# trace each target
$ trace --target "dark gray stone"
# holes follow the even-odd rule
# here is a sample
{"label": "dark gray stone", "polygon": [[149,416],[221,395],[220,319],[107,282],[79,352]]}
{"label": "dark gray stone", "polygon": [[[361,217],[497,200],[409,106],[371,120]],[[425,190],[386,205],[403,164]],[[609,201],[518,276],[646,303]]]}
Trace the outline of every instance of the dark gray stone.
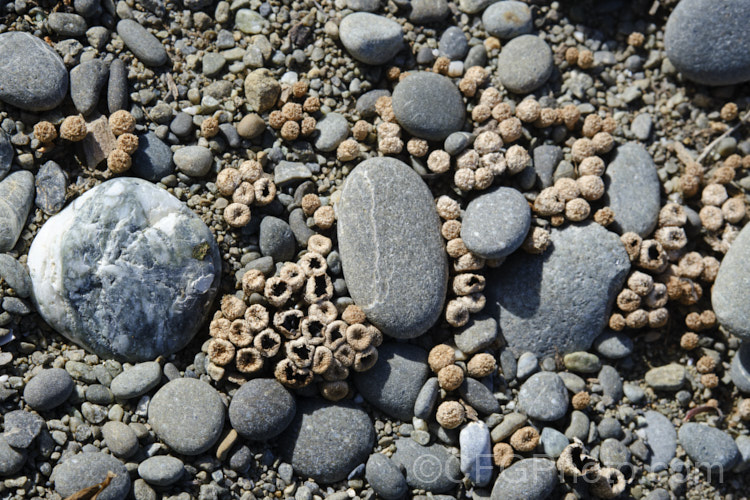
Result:
{"label": "dark gray stone", "polygon": [[297,208],[292,211],[289,216],[289,225],[296,239],[299,246],[306,248],[309,238],[317,233],[308,227],[306,221],[306,216],[301,208]]}
{"label": "dark gray stone", "polygon": [[97,59],[94,59],[83,62],[71,70],[70,75],[70,89],[71,97],[76,108],[82,115],[87,116],[95,110],[98,103],[101,92],[108,79],[109,73],[109,69],[107,65],[103,60]]}
{"label": "dark gray stone", "polygon": [[712,289],[711,302],[718,320],[723,328],[744,340],[750,339],[750,310],[747,306],[747,298],[750,291],[750,229],[746,225],[741,231],[722,260],[719,271]]}
{"label": "dark gray stone", "polygon": [[478,422],[471,422],[461,429],[459,436],[460,448],[460,464],[461,470],[470,480],[474,485],[482,487],[487,485],[491,482],[493,473],[492,453],[491,449],[492,445],[490,434],[486,424],[480,421]]}
{"label": "dark gray stone", "polygon": [[616,404],[623,398],[623,383],[622,378],[614,367],[607,365],[603,365],[598,375],[599,382],[602,386],[604,395],[610,397]]}
{"label": "dark gray stone", "polygon": [[291,260],[294,257],[296,248],[296,241],[293,233],[288,224],[284,221],[275,217],[269,216],[265,216],[260,223],[259,244],[261,252],[264,256],[271,256],[275,262],[283,262]]}
{"label": "dark gray stone", "polygon": [[739,390],[745,393],[750,393],[750,342],[744,340],[731,362],[729,373],[733,383]]}
{"label": "dark gray stone", "polygon": [[298,403],[297,415],[288,429],[282,435],[279,441],[279,449],[284,460],[291,464],[298,476],[310,477],[319,482],[332,483],[346,478],[353,469],[366,460],[372,449],[375,439],[375,431],[368,415],[363,410],[349,402],[330,403],[322,400],[301,398]]}
{"label": "dark gray stone", "polygon": [[241,386],[234,396],[229,407],[229,418],[232,426],[240,435],[249,440],[265,441],[277,436],[287,428],[295,416],[296,410],[295,398],[276,379],[252,379]]}
{"label": "dark gray stone", "polygon": [[406,471],[406,479],[409,486],[440,494],[451,490],[461,481],[460,461],[443,446],[437,443],[427,446],[422,446],[410,438],[402,438],[395,441],[396,451],[391,458],[399,467],[403,467]]}
{"label": "dark gray stone", "polygon": [[108,421],[101,427],[102,435],[108,449],[116,456],[124,459],[130,457],[135,454],[139,446],[138,439],[134,430],[124,423],[119,421]]}
{"label": "dark gray stone", "polygon": [[483,384],[477,380],[467,376],[458,390],[462,398],[473,408],[481,414],[487,415],[500,412],[501,410],[500,404],[491,391]]}
{"label": "dark gray stone", "polygon": [[157,182],[166,177],[174,173],[174,166],[172,160],[172,153],[170,147],[157,137],[155,133],[151,132],[139,136],[139,143],[138,148],[132,158],[132,166],[130,171],[137,176],[152,182]]}
{"label": "dark gray stone", "polygon": [[528,350],[541,357],[586,350],[603,329],[615,296],[621,289],[630,267],[630,261],[618,236],[597,224],[583,224],[552,230],[550,247],[541,256],[520,252],[511,255],[502,266],[489,275],[486,291],[489,312],[499,318],[500,328],[509,346],[518,355]]}
{"label": "dark gray stone", "polygon": [[506,89],[513,93],[522,94],[530,93],[545,84],[551,75],[554,67],[552,51],[544,40],[534,35],[522,35],[513,39],[504,46],[498,58],[497,67],[497,72],[501,82]]}
{"label": "dark gray stone", "polygon": [[107,386],[99,384],[88,385],[85,392],[86,400],[92,403],[105,406],[114,402],[114,396],[111,391]]}
{"label": "dark gray stone", "polygon": [[318,135],[315,139],[314,144],[317,149],[321,151],[328,152],[334,151],[338,146],[349,135],[349,124],[346,118],[342,115],[338,113],[329,113],[321,120],[317,122],[315,129]]}
{"label": "dark gray stone", "polygon": [[127,400],[135,398],[147,393],[157,386],[161,380],[162,374],[161,366],[158,362],[152,361],[137,364],[130,368],[125,370],[114,378],[109,386],[115,398]]}
{"label": "dark gray stone", "polygon": [[69,458],[55,467],[52,473],[55,491],[64,498],[69,496],[83,489],[104,481],[108,473],[112,471],[115,475],[108,487],[101,491],[97,496],[97,500],[124,500],[130,491],[131,483],[126,466],[113,456],[102,453],[92,452],[94,453],[80,453]]}
{"label": "dark gray stone", "polygon": [[74,0],[73,4],[74,8],[77,13],[85,18],[89,18],[97,16],[101,13],[101,5],[100,0]]}
{"label": "dark gray stone", "polygon": [[165,65],[169,60],[167,53],[160,41],[145,28],[132,19],[123,19],[117,23],[117,32],[127,47],[144,65],[154,67]]}
{"label": "dark gray stone", "polygon": [[491,500],[542,500],[547,499],[559,482],[557,470],[554,461],[541,458],[531,458],[518,461],[500,473],[494,485],[491,495]]}
{"label": "dark gray stone", "polygon": [[600,444],[599,459],[603,466],[615,468],[621,470],[623,473],[627,471],[632,467],[631,460],[631,454],[627,447],[621,442],[619,440],[612,438],[607,438]]}
{"label": "dark gray stone", "polygon": [[9,411],[4,416],[4,437],[7,443],[14,448],[23,449],[27,449],[38,435],[45,424],[44,420],[39,415],[21,410]]}
{"label": "dark gray stone", "polygon": [[414,72],[399,82],[393,92],[392,103],[394,114],[400,125],[411,134],[424,139],[435,141],[442,141],[452,133],[461,130],[464,124],[465,108],[460,92],[453,82],[447,77],[431,72]]}
{"label": "dark gray stone", "polygon": [[423,349],[413,345],[396,343],[384,343],[378,349],[378,360],[374,366],[366,372],[354,374],[353,379],[356,388],[367,401],[388,415],[408,422],[414,415],[415,404],[418,396],[430,373],[427,363],[427,352]]}
{"label": "dark gray stone", "polygon": [[724,475],[734,467],[740,459],[740,454],[736,444],[729,434],[717,428],[704,424],[687,422],[683,424],[678,431],[679,442],[695,465],[714,474]]}
{"label": "dark gray stone", "polygon": [[632,231],[645,238],[653,231],[657,223],[660,206],[660,183],[654,162],[650,155],[639,143],[627,143],[616,148],[603,177],[606,188],[604,199],[604,204],[611,207],[615,214],[615,219],[611,227],[621,233]]}
{"label": "dark gray stone", "polygon": [[12,105],[28,111],[41,111],[53,109],[61,103],[68,91],[68,73],[62,60],[55,50],[43,41],[25,32],[14,31],[0,34],[0,100]]}
{"label": "dark gray stone", "polygon": [[608,439],[613,438],[618,439],[622,438],[623,433],[622,431],[622,427],[616,418],[610,417],[604,417],[597,426],[597,431],[601,439]]}
{"label": "dark gray stone", "polygon": [[426,420],[430,417],[435,408],[440,393],[440,389],[438,380],[435,376],[426,381],[420,390],[415,401],[414,408],[414,416],[421,419]]}
{"label": "dark gray stone", "polygon": [[10,169],[15,155],[13,146],[7,134],[0,128],[0,181],[6,176]]}
{"label": "dark gray stone", "polygon": [[540,186],[543,188],[550,187],[553,183],[553,175],[557,166],[563,158],[562,150],[559,146],[549,145],[542,145],[533,149],[533,165],[539,180]]}
{"label": "dark gray stone", "polygon": [[274,168],[274,183],[278,186],[284,186],[285,184],[302,181],[311,178],[313,174],[308,166],[301,162],[294,162],[282,160]]}
{"label": "dark gray stone", "polygon": [[57,36],[64,38],[73,37],[71,38],[81,37],[85,34],[88,27],[84,18],[77,14],[58,12],[49,13],[48,22],[49,27]]}
{"label": "dark gray stone", "polygon": [[225,409],[222,399],[218,392],[206,382],[190,378],[180,378],[167,383],[155,393],[148,407],[148,421],[157,436],[173,450],[184,455],[198,455],[208,450],[219,439],[224,425]]}
{"label": "dark gray stone", "polygon": [[686,77],[698,83],[709,85],[732,85],[750,80],[750,54],[746,49],[750,44],[750,31],[746,28],[750,22],[750,10],[745,0],[724,0],[720,2],[709,0],[682,0],[671,13],[666,24],[664,38],[667,56],[672,64]]}
{"label": "dark gray stone", "polygon": [[531,33],[533,28],[531,8],[523,2],[511,0],[504,0],[493,4],[486,8],[482,16],[482,21],[487,32],[493,36],[503,39],[509,39],[514,38],[520,35]]}
{"label": "dark gray stone", "polygon": [[464,214],[461,227],[461,236],[466,246],[472,253],[488,259],[500,259],[509,255],[519,248],[527,236],[531,221],[531,213],[528,202],[518,190],[506,187],[498,187],[478,196],[469,203]]}
{"label": "dark gray stone", "polygon": [[2,435],[0,435],[0,477],[7,476],[11,476],[19,472],[25,463],[27,455],[25,450],[16,449],[10,446]]}
{"label": "dark gray stone", "polygon": [[467,132],[453,132],[444,140],[444,150],[454,157],[464,151],[470,144],[473,136]]}
{"label": "dark gray stone", "polygon": [[409,21],[416,24],[425,24],[439,22],[450,14],[450,11],[447,0],[410,0],[411,10],[409,14]]}
{"label": "dark gray stone", "polygon": [[612,359],[620,359],[628,356],[633,352],[634,346],[632,338],[626,334],[610,330],[606,330],[596,338],[593,344],[594,349],[602,356]]}
{"label": "dark gray stone", "polygon": [[378,98],[385,96],[389,96],[392,94],[386,89],[374,89],[364,94],[358,98],[356,105],[356,109],[362,119],[373,118],[376,114],[375,106]]}
{"label": "dark gray stone", "polygon": [[40,167],[35,179],[36,189],[35,205],[49,215],[53,215],[59,212],[63,207],[65,203],[67,184],[67,175],[57,163],[50,160]]}
{"label": "dark gray stone", "polygon": [[357,12],[347,15],[341,22],[339,28],[339,36],[342,43],[349,53],[356,59],[366,64],[375,65],[381,65],[393,58],[404,46],[402,28],[397,22],[382,16],[365,12]]}
{"label": "dark gray stone", "polygon": [[150,484],[157,486],[168,486],[178,481],[182,476],[184,472],[184,464],[180,459],[170,456],[154,456],[142,461],[138,467],[138,475]]}
{"label": "dark gray stone", "polygon": [[467,324],[459,329],[454,335],[454,342],[459,349],[466,354],[472,354],[480,350],[490,346],[497,340],[498,332],[497,321],[493,318],[484,314],[478,314],[469,320]]}
{"label": "dark gray stone", "polygon": [[673,425],[669,419],[660,413],[653,411],[648,411],[644,414],[646,421],[646,425],[644,429],[648,446],[651,450],[651,454],[647,464],[648,470],[652,472],[658,472],[666,470],[671,460],[675,457],[677,444],[677,434]]}
{"label": "dark gray stone", "polygon": [[64,369],[58,368],[44,369],[31,379],[26,385],[24,389],[23,396],[24,401],[32,408],[38,411],[46,411],[57,407],[64,403],[73,391],[74,385],[72,378]]}
{"label": "dark gray stone", "polygon": [[468,40],[462,29],[456,26],[451,26],[443,32],[439,42],[438,48],[441,54],[442,55],[452,60],[462,60],[467,54],[469,50]]}
{"label": "dark gray stone", "polygon": [[177,150],[173,156],[173,160],[177,168],[184,173],[193,177],[202,177],[209,173],[213,164],[213,155],[209,149],[201,146],[187,146]]}
{"label": "dark gray stone", "polygon": [[377,494],[385,500],[398,500],[404,497],[408,491],[408,485],[404,476],[396,464],[388,457],[380,453],[373,453],[367,461],[365,472],[365,477],[370,485]]}
{"label": "dark gray stone", "polygon": [[110,69],[107,92],[107,97],[108,109],[110,113],[128,108],[129,92],[128,90],[127,69],[124,62],[119,59],[114,59],[110,65]]}
{"label": "dark gray stone", "polygon": [[30,297],[31,289],[31,280],[28,272],[24,266],[10,255],[4,254],[0,254],[0,277],[5,281],[6,285],[13,289],[18,296],[24,298]]}
{"label": "dark gray stone", "polygon": [[569,442],[568,438],[562,433],[551,427],[544,427],[541,432],[540,436],[540,440],[544,453],[553,458],[559,457],[563,450],[568,446]]}
{"label": "dark gray stone", "polygon": [[47,323],[69,339],[104,358],[114,357],[134,362],[148,360],[175,352],[184,347],[197,332],[206,316],[216,293],[221,272],[220,253],[210,230],[191,210],[167,192],[143,180],[131,178],[117,178],[106,182],[87,192],[59,214],[50,219],[38,233],[30,249],[28,262],[37,308]]}
{"label": "dark gray stone", "polygon": [[471,47],[464,61],[464,68],[470,68],[474,66],[479,66],[484,67],[487,63],[487,53],[486,49],[483,44],[480,43]]}
{"label": "dark gray stone", "polygon": [[430,190],[417,173],[401,161],[391,158],[371,158],[359,164],[348,176],[338,206],[337,236],[344,274],[351,297],[364,310],[368,319],[384,333],[397,338],[411,338],[419,336],[434,324],[440,315],[447,290],[448,268],[444,245],[440,232],[440,223]]}
{"label": "dark gray stone", "polygon": [[170,123],[170,129],[173,133],[179,137],[186,137],[190,135],[193,130],[193,123],[191,115],[183,112],[178,112]]}
{"label": "dark gray stone", "polygon": [[35,191],[33,173],[26,171],[16,171],[0,182],[0,253],[7,252],[13,249],[24,227],[32,205]]}
{"label": "dark gray stone", "polygon": [[557,420],[565,416],[569,403],[567,390],[562,380],[557,374],[550,372],[541,372],[533,375],[521,386],[518,397],[519,406],[529,417],[546,422]]}

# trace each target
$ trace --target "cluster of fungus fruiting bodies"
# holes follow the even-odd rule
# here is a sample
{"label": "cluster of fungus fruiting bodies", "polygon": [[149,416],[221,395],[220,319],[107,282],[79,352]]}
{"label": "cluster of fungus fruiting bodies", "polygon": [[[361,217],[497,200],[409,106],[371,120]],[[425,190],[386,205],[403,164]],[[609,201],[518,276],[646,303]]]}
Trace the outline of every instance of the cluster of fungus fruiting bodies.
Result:
{"label": "cluster of fungus fruiting bodies", "polygon": [[[286,387],[299,389],[319,380],[321,394],[329,400],[339,400],[347,396],[350,387],[346,381],[351,370],[359,372],[369,370],[378,359],[377,348],[383,340],[381,332],[366,321],[365,313],[357,305],[349,305],[340,313],[332,301],[334,292],[325,257],[332,247],[330,239],[321,235],[314,235],[309,239],[307,251],[297,262],[285,262],[275,276],[267,277],[259,270],[249,270],[243,275],[241,283],[244,300],[235,295],[225,295],[210,325],[211,340],[207,344],[209,372],[214,379],[220,380],[229,372],[234,382],[256,377],[269,372]],[[256,294],[263,296],[263,304],[249,299]]]}
{"label": "cluster of fungus fruiting bodies", "polygon": [[220,194],[231,198],[232,202],[224,208],[224,219],[230,227],[237,228],[245,226],[251,221],[251,206],[264,206],[269,204],[275,199],[277,192],[276,186],[270,175],[264,173],[262,165],[258,160],[246,160],[237,168],[223,168],[217,176],[216,185]]}
{"label": "cluster of fungus fruiting bodies", "polygon": [[282,87],[277,104],[281,105],[281,109],[273,110],[268,117],[269,124],[272,128],[279,131],[281,138],[287,141],[293,141],[301,137],[308,137],[314,132],[317,122],[313,115],[320,110],[320,100],[316,97],[307,97],[309,86],[308,81],[300,80],[291,85],[286,84]]}

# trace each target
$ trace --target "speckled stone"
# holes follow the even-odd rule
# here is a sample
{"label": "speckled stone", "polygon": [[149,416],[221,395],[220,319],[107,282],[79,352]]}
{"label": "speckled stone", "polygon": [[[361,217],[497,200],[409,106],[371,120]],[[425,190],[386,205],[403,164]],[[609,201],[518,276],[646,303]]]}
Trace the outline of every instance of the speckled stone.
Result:
{"label": "speckled stone", "polygon": [[487,296],[487,312],[499,318],[500,329],[512,351],[517,355],[529,350],[541,358],[558,354],[587,350],[603,329],[616,294],[620,291],[630,267],[630,261],[618,236],[597,224],[591,223],[552,230],[550,247],[540,256],[519,251],[508,257],[503,265],[489,274],[485,292]]}
{"label": "speckled stone", "polygon": [[518,190],[506,187],[498,187],[480,195],[472,200],[468,205],[463,216],[460,235],[466,246],[472,253],[488,259],[499,259],[507,256],[520,247],[527,235],[531,221],[531,213],[528,202]]}
{"label": "speckled stone", "polygon": [[0,130],[0,180],[4,179],[11,167],[15,154],[12,144],[9,137],[1,128]]}
{"label": "speckled stone", "polygon": [[130,490],[131,484],[129,474],[123,463],[111,455],[93,452],[95,453],[80,453],[69,458],[55,467],[52,474],[55,491],[64,498],[74,494],[82,489],[104,481],[110,471],[116,475],[108,486],[97,496],[97,500],[122,500],[126,498]]}
{"label": "speckled stone", "polygon": [[159,40],[145,28],[132,19],[123,19],[117,23],[117,32],[127,47],[144,65],[154,67],[165,65],[169,60],[168,54]]}
{"label": "speckled stone", "polygon": [[646,421],[645,432],[648,446],[651,451],[647,464],[649,471],[656,472],[666,470],[671,460],[675,457],[677,444],[677,433],[673,425],[669,419],[660,413],[655,411],[648,411],[644,414]]}
{"label": "speckled stone", "polygon": [[392,99],[392,107],[399,124],[411,134],[424,139],[436,141],[442,141],[452,133],[458,131],[463,127],[465,114],[465,107],[459,90],[449,78],[432,72],[413,72],[399,82],[393,92]]}
{"label": "speckled stone", "polygon": [[59,368],[44,369],[36,375],[26,384],[23,394],[23,398],[26,403],[35,410],[40,411],[45,411],[53,409],[61,405],[68,399],[74,388],[73,380],[66,370]]}
{"label": "speckled stone", "polygon": [[688,422],[683,424],[678,431],[679,442],[696,466],[702,469],[708,470],[713,473],[722,474],[728,473],[740,459],[740,453],[733,439],[725,432],[720,429],[705,424]]}
{"label": "speckled stone", "polygon": [[125,370],[114,378],[111,383],[110,388],[115,397],[121,399],[132,399],[147,393],[158,385],[161,380],[162,374],[161,365],[157,362],[151,361],[137,364],[130,368]]}
{"label": "speckled stone", "polygon": [[158,486],[168,486],[178,481],[182,476],[184,472],[184,464],[180,459],[170,456],[154,456],[142,461],[138,467],[138,475],[150,484]]}
{"label": "speckled stone", "polygon": [[518,397],[519,407],[524,410],[529,417],[546,422],[558,420],[566,414],[569,403],[567,390],[562,380],[557,374],[550,372],[542,372],[532,375],[521,387]]}
{"label": "speckled stone", "polygon": [[553,461],[541,458],[531,458],[518,461],[500,473],[493,487],[490,500],[542,500],[547,499],[559,482],[557,470]]}
{"label": "speckled stone", "polygon": [[388,457],[380,453],[373,453],[367,461],[365,472],[365,476],[368,482],[376,493],[385,500],[399,500],[403,498],[408,491],[408,485],[404,476],[394,462]]}
{"label": "speckled stone", "polygon": [[35,182],[36,188],[35,205],[40,208],[48,215],[53,215],[59,212],[63,207],[65,203],[67,184],[67,176],[64,170],[55,162],[50,160],[43,164],[40,168],[36,176]]}
{"label": "speckled stone", "polygon": [[383,64],[393,58],[404,45],[401,25],[394,21],[385,17],[365,12],[357,12],[347,15],[341,22],[339,28],[339,35],[342,43],[349,53],[356,59],[366,64],[375,65]]}
{"label": "speckled stone", "polygon": [[603,177],[606,188],[604,199],[604,204],[612,208],[616,217],[611,228],[621,233],[632,231],[645,238],[653,231],[657,223],[660,206],[660,192],[661,186],[657,174],[656,166],[647,150],[638,143],[627,143],[616,148]]}
{"label": "speckled stone", "polygon": [[221,397],[217,391],[207,383],[197,379],[183,378],[171,381],[157,391],[148,407],[148,421],[157,436],[176,452],[185,455],[197,455],[203,453],[216,443],[222,432],[225,416],[225,408]]}
{"label": "speckled stone", "polygon": [[0,477],[12,476],[21,470],[26,461],[27,455],[25,450],[21,449],[16,449],[10,446],[2,435],[0,435]]}
{"label": "speckled stone", "polygon": [[405,469],[407,482],[411,487],[425,490],[436,494],[448,492],[454,488],[456,484],[460,482],[462,476],[459,460],[442,445],[435,443],[428,446],[422,446],[410,438],[401,438],[395,441],[396,451],[392,457],[394,462]]}
{"label": "speckled stone", "polygon": [[746,225],[741,231],[722,260],[719,271],[712,289],[711,301],[714,311],[721,326],[731,333],[745,340],[750,339],[750,309],[747,304],[747,298],[750,293],[750,226]]}
{"label": "speckled stone", "polygon": [[33,285],[35,302],[40,313],[51,326],[72,341],[105,358],[119,358],[133,362],[149,360],[178,351],[190,341],[202,324],[217,290],[221,266],[219,250],[209,229],[193,212],[167,192],[139,179],[117,178],[104,183],[87,192],[44,225],[37,235],[30,249],[28,263]]}
{"label": "speckled stone", "polygon": [[36,414],[22,410],[15,410],[6,413],[4,416],[4,431],[3,435],[8,444],[14,448],[25,449],[29,447],[38,435],[46,421]]}
{"label": "speckled stone", "polygon": [[62,60],[55,50],[42,40],[28,33],[19,31],[11,31],[0,35],[0,100],[12,105],[28,111],[41,111],[53,109],[61,103],[68,91],[68,73]]}
{"label": "speckled stone", "polygon": [[503,39],[508,39],[531,32],[533,28],[531,8],[523,2],[512,0],[503,0],[495,3],[489,6],[484,12],[482,16],[482,21],[487,32],[491,35]]}
{"label": "speckled stone", "polygon": [[544,40],[534,35],[522,35],[513,39],[504,46],[498,58],[497,73],[504,87],[513,93],[524,94],[531,92],[544,85],[551,75],[554,67],[552,51]]}
{"label": "speckled stone", "polygon": [[122,458],[127,458],[133,455],[138,449],[139,444],[138,439],[135,433],[129,426],[122,422],[116,421],[108,421],[102,427],[102,436],[109,450],[116,456]]}
{"label": "speckled stone", "polygon": [[271,439],[277,436],[287,428],[296,414],[296,404],[295,399],[284,386],[274,379],[252,379],[241,386],[232,399],[229,408],[229,418],[232,426],[240,435],[249,440],[258,440],[263,441]]}
{"label": "speckled stone", "polygon": [[24,227],[34,199],[35,190],[33,173],[26,171],[18,171],[11,174],[0,182],[0,253],[8,252],[14,247]]}
{"label": "speckled stone", "polygon": [[419,336],[432,326],[440,316],[447,289],[448,265],[440,230],[440,223],[430,190],[416,172],[401,161],[391,158],[372,158],[362,162],[348,175],[337,209],[338,220],[337,233],[344,275],[351,297],[364,311],[368,319],[384,333],[397,338],[413,338]]}
{"label": "speckled stone", "polygon": [[318,399],[301,398],[298,403],[297,415],[288,429],[280,438],[279,447],[282,457],[291,464],[297,474],[303,477],[310,477],[319,482],[332,483],[346,478],[351,471],[360,464],[364,463],[371,452],[375,439],[375,432],[369,416],[363,410],[349,402],[332,403]]}

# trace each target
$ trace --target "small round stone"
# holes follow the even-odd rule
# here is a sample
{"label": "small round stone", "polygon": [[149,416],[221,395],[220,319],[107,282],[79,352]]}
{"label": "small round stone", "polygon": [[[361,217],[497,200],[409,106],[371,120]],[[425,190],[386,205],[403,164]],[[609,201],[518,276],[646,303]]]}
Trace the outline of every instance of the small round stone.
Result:
{"label": "small round stone", "polygon": [[112,456],[101,453],[80,453],[69,458],[55,467],[52,473],[56,492],[64,498],[74,494],[83,489],[104,481],[110,471],[115,475],[110,484],[97,496],[97,500],[120,500],[125,499],[130,491],[131,483],[127,469],[119,460]]}
{"label": "small round stone", "polygon": [[557,374],[550,372],[542,372],[532,375],[521,387],[518,398],[519,405],[529,417],[544,421],[552,421],[560,419],[566,414],[569,402],[566,388],[562,380]]}
{"label": "small round stone", "polygon": [[450,79],[432,72],[416,72],[410,74],[398,83],[393,93],[392,100],[393,111],[400,125],[411,134],[424,139],[440,141],[462,128],[464,123],[465,109],[459,90]]}
{"label": "small round stone", "polygon": [[26,403],[34,409],[38,411],[45,411],[50,410],[59,406],[65,402],[72,392],[74,388],[74,383],[68,372],[60,368],[54,368],[41,371],[28,382],[24,389],[23,398]]}
{"label": "small round stone", "polygon": [[467,207],[463,219],[461,229],[461,236],[467,248],[476,255],[489,259],[498,259],[506,256],[515,251],[523,242],[526,237],[531,221],[531,214],[527,201],[520,192],[515,189],[506,187],[499,187],[472,200]]}
{"label": "small round stone", "polygon": [[288,427],[295,415],[296,411],[295,398],[277,381],[273,379],[254,379],[244,383],[235,394],[229,407],[229,418],[232,426],[240,435],[249,440],[266,440],[276,437]]}
{"label": "small round stone", "polygon": [[408,490],[408,485],[404,476],[397,465],[387,456],[380,453],[373,453],[366,463],[365,476],[368,482],[379,496],[386,500],[398,500],[404,497]]}
{"label": "small round stone", "polygon": [[176,151],[173,156],[173,160],[177,168],[187,175],[194,177],[201,177],[207,175],[213,163],[213,156],[210,150],[201,146],[187,146]]}
{"label": "small round stone", "polygon": [[150,484],[157,486],[168,486],[178,481],[182,476],[184,472],[184,464],[180,459],[170,456],[155,456],[145,459],[138,467],[138,473],[140,477]]}
{"label": "small round stone", "polygon": [[109,450],[116,456],[122,458],[127,458],[133,455],[138,449],[138,439],[134,431],[127,425],[122,422],[116,421],[108,421],[102,428],[102,435]]}
{"label": "small round stone", "polygon": [[529,6],[523,2],[511,0],[506,0],[491,4],[484,12],[482,16],[482,21],[487,32],[493,36],[503,39],[509,39],[532,32],[533,27],[531,10]]}
{"label": "small round stone", "polygon": [[344,17],[339,27],[339,36],[343,45],[354,58],[366,64],[375,65],[383,64],[393,58],[403,45],[403,38],[402,27],[396,22],[383,16],[364,12],[356,12]]}
{"label": "small round stone", "polygon": [[552,51],[544,40],[534,35],[521,35],[507,43],[503,48],[499,56],[497,65],[499,77],[503,85],[511,92],[521,94],[529,93],[545,84],[552,73],[554,66]]}

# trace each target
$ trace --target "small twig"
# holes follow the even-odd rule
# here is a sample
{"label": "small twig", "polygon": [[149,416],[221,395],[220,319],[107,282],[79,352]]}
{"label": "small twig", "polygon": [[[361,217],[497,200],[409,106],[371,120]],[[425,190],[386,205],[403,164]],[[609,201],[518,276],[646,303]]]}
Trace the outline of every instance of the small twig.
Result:
{"label": "small twig", "polygon": [[747,121],[750,117],[750,111],[744,115],[744,117],[735,126],[729,129],[710,143],[697,158],[696,162],[700,164],[708,155],[711,151],[721,140],[734,132]]}
{"label": "small twig", "polygon": [[684,419],[685,422],[689,421],[693,417],[698,414],[709,411],[716,411],[720,418],[723,418],[723,414],[719,408],[715,406],[709,405],[700,405],[688,411]]}

